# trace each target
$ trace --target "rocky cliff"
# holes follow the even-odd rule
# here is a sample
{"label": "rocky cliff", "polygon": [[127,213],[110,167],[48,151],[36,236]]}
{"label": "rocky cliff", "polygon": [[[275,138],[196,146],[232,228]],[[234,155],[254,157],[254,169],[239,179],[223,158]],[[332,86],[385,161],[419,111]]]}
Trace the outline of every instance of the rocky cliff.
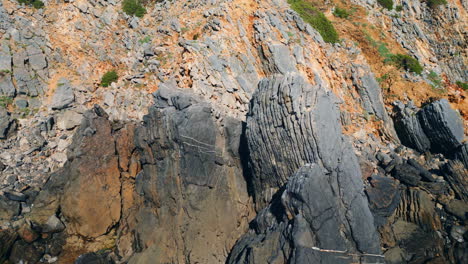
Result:
{"label": "rocky cliff", "polygon": [[0,263],[463,263],[467,262],[468,172],[468,129],[466,29],[467,4],[462,1],[376,1],[240,0],[182,1],[84,0],[54,1],[2,0],[0,10]]}

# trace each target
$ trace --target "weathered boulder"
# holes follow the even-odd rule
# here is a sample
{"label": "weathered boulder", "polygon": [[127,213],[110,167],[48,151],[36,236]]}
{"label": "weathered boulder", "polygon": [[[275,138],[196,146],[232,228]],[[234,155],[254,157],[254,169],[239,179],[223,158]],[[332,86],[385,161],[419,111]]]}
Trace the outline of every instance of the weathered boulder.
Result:
{"label": "weathered boulder", "polygon": [[417,150],[420,152],[425,152],[430,149],[430,142],[427,136],[424,132],[422,128],[416,115],[418,109],[410,102],[407,106],[400,102],[396,102],[395,113],[396,111],[395,124],[395,128],[400,140],[404,145]]}
{"label": "weathered boulder", "polygon": [[[395,118],[395,127],[402,143],[407,146],[422,152],[430,150],[434,152],[452,155],[462,146],[464,139],[464,132],[462,120],[460,116],[455,110],[451,108],[449,102],[445,99],[441,99],[425,106],[420,110],[411,103],[405,106],[400,102],[396,102],[396,109],[397,114]],[[459,159],[464,160],[465,155],[462,149],[460,149]]]}
{"label": "weathered boulder", "polygon": [[49,180],[34,201],[34,206],[27,216],[32,222],[46,232],[59,232],[64,228],[62,223],[56,216],[59,212],[59,208],[66,222],[67,232],[73,234],[78,234],[85,237],[94,238],[107,233],[113,225],[117,223],[121,216],[120,173],[112,127],[107,115],[98,105],[83,115],[83,122],[77,130],[68,151],[68,161],[62,169],[52,174]]}
{"label": "weathered boulder", "polygon": [[432,103],[422,108],[422,109],[417,115],[420,122],[421,126],[431,142],[431,149],[436,152],[449,153],[462,145],[464,138],[463,122],[459,114],[453,109],[451,107],[449,103],[445,98]]}
{"label": "weathered boulder", "polygon": [[57,127],[62,130],[69,130],[79,126],[83,118],[83,115],[75,111],[71,110],[66,110],[64,113],[60,114],[57,118]]}
{"label": "weathered boulder", "polygon": [[394,177],[399,180],[403,183],[410,186],[418,186],[420,182],[421,178],[421,177],[418,170],[412,166],[408,164],[404,163],[406,164],[397,165],[392,172]]}
{"label": "weathered boulder", "polygon": [[389,177],[380,176],[376,175],[370,179],[370,186],[367,187],[365,191],[369,201],[369,206],[374,216],[375,222],[378,226],[382,225],[386,223],[386,218],[393,214],[393,213],[398,206],[400,199],[400,192],[398,188],[399,187],[397,181]]}
{"label": "weathered boulder", "polygon": [[73,90],[73,88],[68,80],[64,78],[62,78],[57,82],[57,87],[54,94],[52,98],[51,107],[54,110],[58,110],[63,109],[68,107],[74,102],[75,98]]}

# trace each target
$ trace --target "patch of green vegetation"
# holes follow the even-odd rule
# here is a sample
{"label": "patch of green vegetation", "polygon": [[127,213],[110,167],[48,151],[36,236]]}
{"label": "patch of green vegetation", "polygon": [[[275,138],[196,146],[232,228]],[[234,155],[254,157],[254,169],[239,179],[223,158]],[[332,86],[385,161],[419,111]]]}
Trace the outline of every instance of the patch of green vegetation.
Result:
{"label": "patch of green vegetation", "polygon": [[456,84],[458,86],[464,90],[466,90],[464,91],[468,90],[468,83],[459,81],[457,81]]}
{"label": "patch of green vegetation", "polygon": [[133,16],[140,17],[140,18],[144,16],[145,13],[146,15],[146,10],[141,4],[138,0],[124,0],[122,4],[122,8],[124,12],[128,15]]}
{"label": "patch of green vegetation", "polygon": [[11,71],[7,69],[4,69],[0,70],[0,76],[3,75],[10,74],[11,72]]}
{"label": "patch of green vegetation", "polygon": [[401,5],[397,5],[395,8],[396,11],[399,12],[403,11],[403,6]]}
{"label": "patch of green vegetation", "polygon": [[184,27],[182,28],[181,29],[181,33],[183,34],[189,31],[190,29],[188,27]]}
{"label": "patch of green vegetation", "polygon": [[344,9],[337,7],[336,7],[333,12],[333,15],[340,18],[346,19],[350,16],[350,12],[349,12],[345,9]]}
{"label": "patch of green vegetation", "polygon": [[385,8],[389,10],[392,10],[393,8],[393,0],[377,0],[378,3]]}
{"label": "patch of green vegetation", "polygon": [[138,41],[140,42],[138,43],[142,44],[151,42],[151,38],[150,36],[146,36]]}
{"label": "patch of green vegetation", "polygon": [[113,71],[109,71],[104,74],[101,80],[101,84],[99,84],[103,87],[107,87],[112,83],[118,80],[118,73],[117,75],[116,71],[112,70]]}
{"label": "patch of green vegetation", "polygon": [[21,4],[26,4],[24,5],[32,6],[37,9],[40,9],[44,7],[44,3],[40,0],[16,0]]}
{"label": "patch of green vegetation", "polygon": [[325,16],[325,15],[316,8],[310,3],[303,0],[287,0],[293,10],[297,12],[301,16],[304,21],[308,23],[320,33],[325,42],[332,43],[336,43],[339,41],[339,37],[332,23]]}
{"label": "patch of green vegetation", "polygon": [[435,88],[439,89],[443,87],[442,82],[442,80],[438,74],[433,71],[431,71],[427,76],[429,80],[432,84],[433,88]]}
{"label": "patch of green vegetation", "polygon": [[288,30],[287,34],[289,38],[290,38],[294,37],[294,33],[293,33],[289,31]]}
{"label": "patch of green vegetation", "polygon": [[383,60],[388,62],[391,58],[392,54],[390,52],[387,47],[387,44],[383,42],[376,41],[369,35],[367,31],[363,31],[365,35],[366,40],[375,48],[376,48],[379,53],[379,54],[385,59]]}
{"label": "patch of green vegetation", "polygon": [[425,1],[430,8],[434,9],[441,5],[446,5],[447,3],[447,1],[445,0],[425,0]]}
{"label": "patch of green vegetation", "polygon": [[406,71],[413,72],[417,74],[421,74],[423,70],[423,68],[420,64],[418,60],[408,55],[402,54],[396,54],[391,56],[391,62],[395,64],[398,68],[402,68],[406,70]]}
{"label": "patch of green vegetation", "polygon": [[4,96],[0,96],[0,107],[6,108],[7,106],[12,104],[13,103],[13,99],[10,97]]}
{"label": "patch of green vegetation", "polygon": [[375,79],[380,83],[381,83],[389,79],[390,77],[388,73],[385,73],[385,74],[378,78]]}
{"label": "patch of green vegetation", "polygon": [[408,55],[402,54],[392,54],[388,48],[386,43],[375,41],[364,29],[363,31],[366,38],[374,48],[376,48],[379,53],[384,59],[384,63],[391,63],[398,67],[417,74],[422,74],[423,68],[420,64],[418,60]]}

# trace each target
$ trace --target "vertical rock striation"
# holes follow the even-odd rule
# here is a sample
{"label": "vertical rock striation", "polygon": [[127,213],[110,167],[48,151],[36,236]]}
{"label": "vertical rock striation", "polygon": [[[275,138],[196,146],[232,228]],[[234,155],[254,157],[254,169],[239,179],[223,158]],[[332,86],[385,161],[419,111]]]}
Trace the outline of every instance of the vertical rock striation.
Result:
{"label": "vertical rock striation", "polygon": [[234,248],[229,259],[228,263],[256,263],[260,262],[295,263],[343,263],[368,262],[368,258],[377,263],[383,263],[379,242],[367,201],[363,193],[360,168],[350,145],[342,134],[339,121],[340,117],[334,96],[319,85],[314,86],[305,81],[299,74],[291,73],[284,76],[276,75],[261,81],[251,103],[251,111],[247,118],[246,138],[249,150],[249,164],[256,206],[260,208],[268,204],[266,208],[260,211],[254,222],[254,228],[239,241]]}

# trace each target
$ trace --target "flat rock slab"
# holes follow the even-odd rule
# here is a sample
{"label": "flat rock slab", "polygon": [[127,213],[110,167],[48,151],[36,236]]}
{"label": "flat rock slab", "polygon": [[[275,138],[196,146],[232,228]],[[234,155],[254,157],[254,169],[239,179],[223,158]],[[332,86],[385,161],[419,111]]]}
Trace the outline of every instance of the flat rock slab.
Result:
{"label": "flat rock slab", "polygon": [[57,88],[54,94],[52,99],[51,108],[54,110],[58,110],[63,109],[68,107],[74,102],[75,98],[72,86],[68,80],[64,78],[61,78],[57,84]]}

